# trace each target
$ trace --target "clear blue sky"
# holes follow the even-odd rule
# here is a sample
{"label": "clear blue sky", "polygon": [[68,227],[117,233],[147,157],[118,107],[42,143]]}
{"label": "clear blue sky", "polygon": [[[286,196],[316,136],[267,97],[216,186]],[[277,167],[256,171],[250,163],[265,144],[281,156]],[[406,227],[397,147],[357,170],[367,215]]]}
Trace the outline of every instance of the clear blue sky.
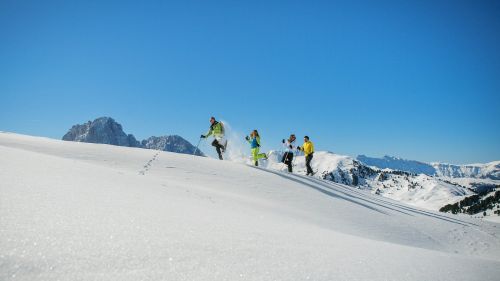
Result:
{"label": "clear blue sky", "polygon": [[111,116],[123,125],[125,131],[141,139],[154,135],[179,134],[195,144],[200,134],[207,130],[211,115],[229,121],[237,131],[247,132],[255,128],[261,132],[265,150],[278,148],[280,140],[293,131],[300,137],[306,134],[315,142],[317,149],[355,156],[359,154],[374,156],[392,155],[422,161],[444,161],[456,164],[500,160],[500,1],[419,1],[99,1],[52,1],[0,0],[0,130],[57,138],[61,138],[72,125],[103,116]]}

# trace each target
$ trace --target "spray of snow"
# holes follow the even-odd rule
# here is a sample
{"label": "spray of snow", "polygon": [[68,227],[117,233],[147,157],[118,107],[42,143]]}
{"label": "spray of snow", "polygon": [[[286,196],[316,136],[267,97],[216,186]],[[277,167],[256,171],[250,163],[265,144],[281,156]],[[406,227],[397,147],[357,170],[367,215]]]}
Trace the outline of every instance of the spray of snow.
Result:
{"label": "spray of snow", "polygon": [[249,149],[247,144],[244,138],[244,134],[243,134],[232,127],[229,122],[225,120],[220,120],[224,124],[225,134],[226,139],[228,142],[227,149],[225,153],[225,157],[227,160],[239,163],[249,163]]}

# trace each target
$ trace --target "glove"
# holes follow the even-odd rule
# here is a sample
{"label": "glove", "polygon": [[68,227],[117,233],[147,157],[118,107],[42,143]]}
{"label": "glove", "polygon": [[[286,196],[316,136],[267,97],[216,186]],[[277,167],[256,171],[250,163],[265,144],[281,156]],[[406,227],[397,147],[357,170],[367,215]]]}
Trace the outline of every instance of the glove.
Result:
{"label": "glove", "polygon": [[301,148],[300,145],[299,147],[298,145],[297,150],[299,150],[300,152]]}
{"label": "glove", "polygon": [[248,142],[250,138],[247,136],[245,138]]}
{"label": "glove", "polygon": [[206,138],[206,136],[205,135],[201,135],[200,138]]}
{"label": "glove", "polygon": [[282,143],[285,143],[285,140],[283,138]]}
{"label": "glove", "polygon": [[293,149],[292,145],[289,145],[289,148],[292,149]]}
{"label": "glove", "polygon": [[257,142],[257,147],[261,147],[260,146]]}

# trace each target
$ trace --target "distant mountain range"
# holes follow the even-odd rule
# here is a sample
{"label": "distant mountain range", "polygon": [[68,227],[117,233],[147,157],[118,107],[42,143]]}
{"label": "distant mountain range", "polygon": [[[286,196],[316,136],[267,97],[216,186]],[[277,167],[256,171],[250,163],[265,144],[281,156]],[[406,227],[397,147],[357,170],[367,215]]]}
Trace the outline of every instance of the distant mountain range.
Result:
{"label": "distant mountain range", "polygon": [[430,163],[430,164],[412,160],[407,160],[389,156],[385,156],[382,158],[378,158],[368,157],[364,155],[359,155],[356,159],[367,165],[382,169],[388,169],[404,171],[417,174],[424,174],[429,176],[433,176],[455,178],[472,178],[483,179],[500,180],[500,161],[496,161],[484,164],[457,165],[442,163]]}
{"label": "distant mountain range", "polygon": [[[117,122],[111,117],[101,117],[89,122],[75,125],[61,138],[64,140],[71,141],[106,144],[121,146],[142,148],[147,149],[161,150],[171,152],[187,154],[194,154],[196,149],[193,145],[183,138],[177,135],[170,135],[157,137],[153,136],[140,142],[131,134],[126,134],[123,130],[122,125]],[[204,156],[204,154],[198,149],[195,154],[199,156]]]}

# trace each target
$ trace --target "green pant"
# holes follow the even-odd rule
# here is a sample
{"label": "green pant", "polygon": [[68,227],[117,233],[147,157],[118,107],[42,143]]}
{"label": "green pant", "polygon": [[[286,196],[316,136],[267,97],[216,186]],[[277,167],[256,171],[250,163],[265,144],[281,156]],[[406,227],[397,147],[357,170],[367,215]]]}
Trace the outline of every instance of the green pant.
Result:
{"label": "green pant", "polygon": [[267,155],[264,153],[259,153],[259,148],[257,147],[258,148],[253,148],[251,149],[252,157],[255,162],[255,166],[258,166],[258,160],[262,158],[267,158]]}

